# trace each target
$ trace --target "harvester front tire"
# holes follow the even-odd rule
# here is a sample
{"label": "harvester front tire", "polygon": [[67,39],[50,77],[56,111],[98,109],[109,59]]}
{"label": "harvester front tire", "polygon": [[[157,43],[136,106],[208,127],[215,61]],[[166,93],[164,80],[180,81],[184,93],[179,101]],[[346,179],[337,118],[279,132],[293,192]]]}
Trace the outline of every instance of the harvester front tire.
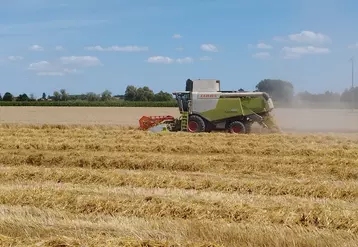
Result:
{"label": "harvester front tire", "polygon": [[200,117],[195,115],[193,115],[189,117],[188,126],[188,131],[191,132],[195,133],[196,132],[204,132],[206,128],[204,120]]}
{"label": "harvester front tire", "polygon": [[238,121],[233,121],[235,122],[231,122],[228,127],[228,132],[231,133],[243,134],[246,133],[246,129],[244,124],[242,122]]}

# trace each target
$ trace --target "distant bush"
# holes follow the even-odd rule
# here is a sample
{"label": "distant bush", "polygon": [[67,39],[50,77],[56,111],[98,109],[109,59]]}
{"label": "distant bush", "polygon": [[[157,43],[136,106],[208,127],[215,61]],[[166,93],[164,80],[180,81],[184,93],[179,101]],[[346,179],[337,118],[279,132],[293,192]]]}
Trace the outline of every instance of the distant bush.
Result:
{"label": "distant bush", "polygon": [[149,102],[151,101],[87,101],[77,100],[75,101],[0,101],[0,106],[36,106],[49,107],[53,106],[66,107],[177,107],[177,102],[175,101]]}

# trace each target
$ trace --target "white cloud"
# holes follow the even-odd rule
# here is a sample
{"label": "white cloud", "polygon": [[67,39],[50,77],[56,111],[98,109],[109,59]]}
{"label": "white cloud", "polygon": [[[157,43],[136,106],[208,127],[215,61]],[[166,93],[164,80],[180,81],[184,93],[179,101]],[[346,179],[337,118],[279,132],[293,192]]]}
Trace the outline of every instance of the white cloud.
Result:
{"label": "white cloud", "polygon": [[57,71],[42,71],[35,73],[39,76],[64,76],[68,74],[73,74],[79,72],[75,69],[71,69],[65,68],[64,69]]}
{"label": "white cloud", "polygon": [[169,57],[161,56],[151,56],[153,57],[149,57],[147,60],[148,63],[156,63],[167,64],[171,64],[175,62],[181,64],[187,63],[191,63],[195,60],[193,58],[189,57],[187,57],[175,59]]}
{"label": "white cloud", "polygon": [[134,46],[133,45],[129,46],[113,46],[105,48],[102,47],[97,45],[98,46],[85,47],[86,50],[97,51],[108,51],[125,52],[132,52],[147,51],[148,49],[148,47],[144,47]]}
{"label": "white cloud", "polygon": [[255,45],[250,44],[249,47],[253,48],[254,47],[260,49],[270,49],[274,48],[270,45],[266,44],[262,42],[259,43]]}
{"label": "white cloud", "polygon": [[288,35],[288,38],[292,41],[303,43],[323,43],[330,42],[331,40],[328,36],[321,33],[318,33],[310,31],[301,31],[303,32]]}
{"label": "white cloud", "polygon": [[70,65],[75,65],[87,67],[94,66],[98,66],[102,65],[102,64],[98,58],[93,56],[68,56],[66,57],[61,57],[60,60],[63,64]]}
{"label": "white cloud", "polygon": [[272,49],[272,46],[264,43],[259,43],[258,45],[257,43],[257,48],[262,49]]}
{"label": "white cloud", "polygon": [[64,67],[61,63],[56,62],[56,61],[51,63],[47,61],[43,60],[38,62],[32,63],[29,65],[28,70],[34,71],[38,76],[64,76],[69,74],[73,74],[78,72],[77,69],[73,68]]}
{"label": "white cloud", "polygon": [[212,58],[208,56],[207,56],[200,57],[200,60],[203,61],[208,61],[212,60]]}
{"label": "white cloud", "polygon": [[184,58],[180,58],[176,60],[176,62],[181,64],[186,63],[192,63],[193,61],[194,60],[190,57],[186,57]]}
{"label": "white cloud", "polygon": [[172,37],[172,38],[177,39],[179,39],[183,37],[179,34],[174,34]]}
{"label": "white cloud", "polygon": [[29,65],[28,69],[36,72],[37,75],[44,76],[52,76],[62,74],[64,74],[62,70],[59,68],[47,61],[43,60],[38,62],[32,63]]}
{"label": "white cloud", "polygon": [[351,49],[357,48],[358,50],[358,42],[354,43],[356,44],[352,44],[347,47]]}
{"label": "white cloud", "polygon": [[324,48],[311,46],[308,46],[304,47],[285,47],[284,46],[283,51],[288,52],[302,54],[317,54],[328,53],[331,51],[327,48]]}
{"label": "white cloud", "polygon": [[76,69],[72,69],[64,68],[64,69],[57,71],[42,71],[35,73],[39,76],[64,76],[68,74],[73,74],[78,73],[78,70]]}
{"label": "white cloud", "polygon": [[8,56],[8,60],[13,61],[23,60],[24,58],[21,56]]}
{"label": "white cloud", "polygon": [[176,50],[181,51],[185,50],[184,49],[183,47],[177,47]]}
{"label": "white cloud", "polygon": [[75,73],[77,72],[77,69],[71,69],[65,68],[64,71],[66,73],[72,73],[70,74]]}
{"label": "white cloud", "polygon": [[285,53],[284,55],[284,59],[297,59],[301,57],[301,54],[293,53]]}
{"label": "white cloud", "polygon": [[37,72],[36,74],[39,76],[63,76],[66,74],[63,72]]}
{"label": "white cloud", "polygon": [[289,41],[303,43],[312,44],[316,44],[331,43],[331,38],[328,36],[324,34],[317,32],[309,31],[305,30],[298,33],[291,34],[285,37],[281,36],[275,36],[274,35],[273,40],[279,42],[285,42]]}
{"label": "white cloud", "polygon": [[32,63],[30,64],[28,69],[31,70],[46,70],[50,68],[50,63],[47,61],[39,61],[41,62]]}
{"label": "white cloud", "polygon": [[216,46],[212,44],[202,44],[201,46],[201,50],[211,52],[217,52],[218,50]]}
{"label": "white cloud", "polygon": [[63,51],[65,49],[61,46],[57,46],[56,45],[55,50],[59,51]]}
{"label": "white cloud", "polygon": [[266,59],[270,57],[271,57],[270,53],[266,52],[259,52],[252,55],[254,58],[262,59]]}
{"label": "white cloud", "polygon": [[32,45],[30,48],[30,50],[35,51],[43,51],[44,49],[44,48],[38,45]]}
{"label": "white cloud", "polygon": [[36,72],[36,75],[41,76],[64,76],[65,74],[65,72],[59,67],[47,61],[43,60],[43,61],[32,63],[29,65],[28,69],[33,71]]}
{"label": "white cloud", "polygon": [[302,46],[300,47],[284,47],[283,46],[282,51],[284,54],[284,58],[288,59],[291,58],[298,58],[302,56],[302,55],[319,54],[325,54],[330,53],[330,49],[321,47],[307,46]]}
{"label": "white cloud", "polygon": [[160,63],[169,64],[174,62],[174,59],[170,58],[171,57],[157,56],[153,56],[148,58],[147,62],[152,63]]}

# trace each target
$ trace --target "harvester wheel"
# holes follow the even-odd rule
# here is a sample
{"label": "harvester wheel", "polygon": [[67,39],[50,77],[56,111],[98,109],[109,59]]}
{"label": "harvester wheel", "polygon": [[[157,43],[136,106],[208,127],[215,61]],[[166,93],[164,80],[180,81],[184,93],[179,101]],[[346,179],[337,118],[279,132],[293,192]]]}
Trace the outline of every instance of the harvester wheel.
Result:
{"label": "harvester wheel", "polygon": [[204,120],[200,117],[195,115],[193,115],[189,117],[188,126],[188,131],[191,132],[204,132],[206,127],[205,124]]}
{"label": "harvester wheel", "polygon": [[246,129],[244,124],[242,122],[238,121],[234,121],[230,123],[228,127],[228,131],[231,133],[235,133],[242,134],[246,133]]}

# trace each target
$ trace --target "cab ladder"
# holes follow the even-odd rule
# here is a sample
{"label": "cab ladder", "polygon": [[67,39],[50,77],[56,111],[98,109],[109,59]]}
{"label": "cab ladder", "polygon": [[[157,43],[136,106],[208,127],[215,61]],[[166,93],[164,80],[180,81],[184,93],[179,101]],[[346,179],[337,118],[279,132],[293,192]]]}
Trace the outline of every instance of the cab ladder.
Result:
{"label": "cab ladder", "polygon": [[188,129],[188,114],[189,116],[188,112],[182,112],[181,115],[181,131],[186,131],[187,133]]}

